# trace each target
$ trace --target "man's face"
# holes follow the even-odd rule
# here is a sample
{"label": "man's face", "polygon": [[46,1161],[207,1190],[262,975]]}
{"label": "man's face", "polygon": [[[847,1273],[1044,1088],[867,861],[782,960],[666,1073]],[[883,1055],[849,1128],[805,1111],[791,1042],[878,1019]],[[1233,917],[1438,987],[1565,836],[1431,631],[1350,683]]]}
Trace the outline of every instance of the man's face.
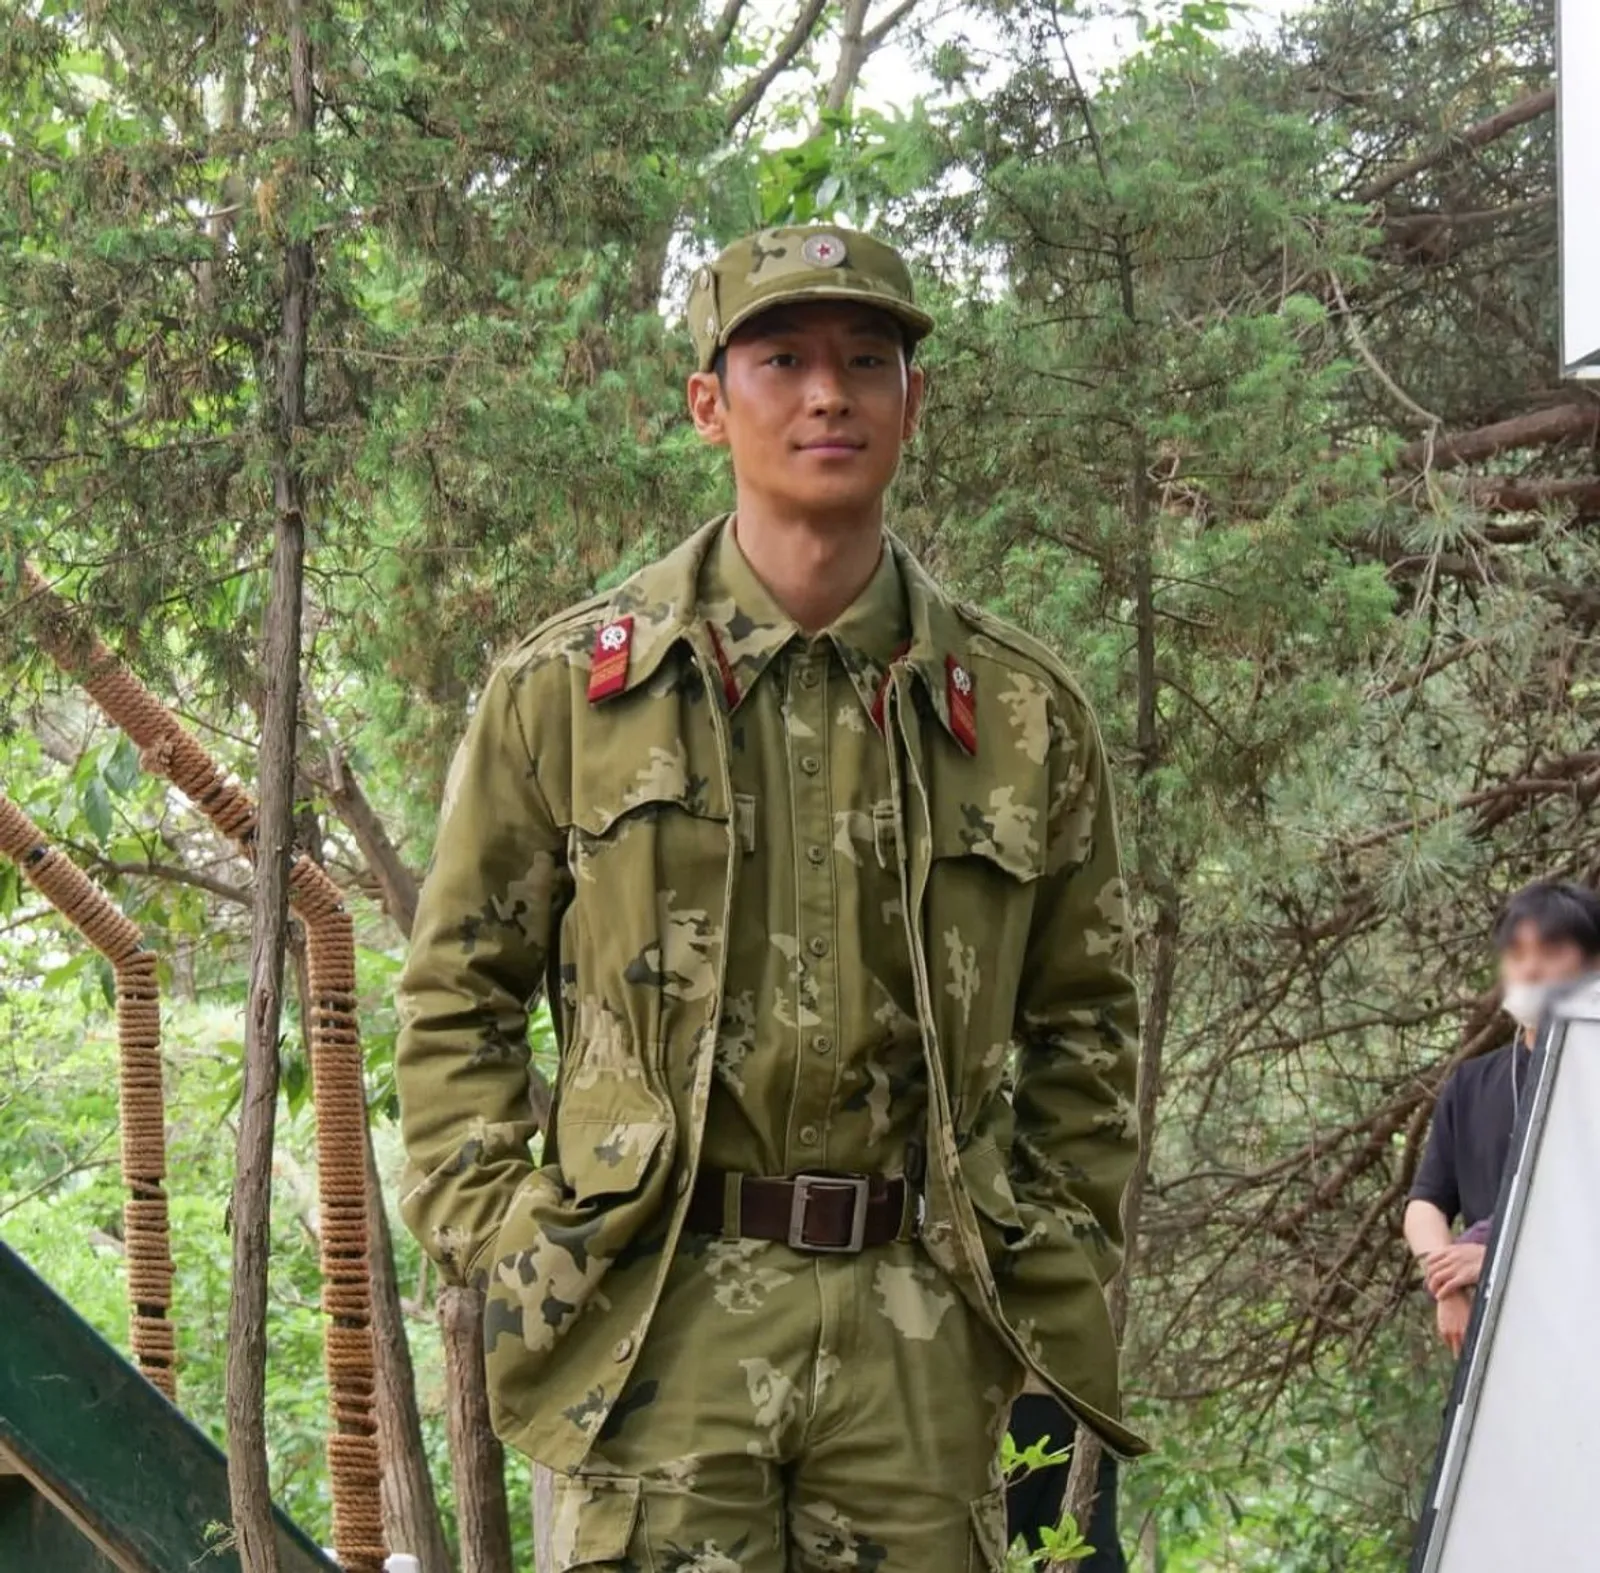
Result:
{"label": "man's face", "polygon": [[914,432],[923,392],[922,369],[907,366],[898,324],[886,313],[854,304],[809,303],[776,307],[739,328],[727,347],[724,385],[714,372],[694,374],[689,383],[689,404],[698,430],[708,441],[729,447],[739,493],[792,513],[853,523],[878,506],[896,471],[903,444]]}
{"label": "man's face", "polygon": [[1543,938],[1534,922],[1524,921],[1514,929],[1500,955],[1501,984],[1560,984],[1582,976],[1588,969],[1589,963],[1581,947],[1571,942],[1552,943]]}

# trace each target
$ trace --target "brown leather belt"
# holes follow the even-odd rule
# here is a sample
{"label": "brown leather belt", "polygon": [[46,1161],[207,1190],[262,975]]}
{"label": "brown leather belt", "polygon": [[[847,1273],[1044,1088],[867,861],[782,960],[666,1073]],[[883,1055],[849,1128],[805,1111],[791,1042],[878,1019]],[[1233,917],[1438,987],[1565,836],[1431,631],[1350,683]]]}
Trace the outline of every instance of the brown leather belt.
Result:
{"label": "brown leather belt", "polygon": [[694,1232],[781,1242],[801,1251],[851,1253],[916,1235],[918,1197],[909,1195],[905,1179],[855,1174],[804,1174],[788,1178],[742,1175],[719,1170],[703,1170],[697,1178],[686,1216],[686,1226]]}

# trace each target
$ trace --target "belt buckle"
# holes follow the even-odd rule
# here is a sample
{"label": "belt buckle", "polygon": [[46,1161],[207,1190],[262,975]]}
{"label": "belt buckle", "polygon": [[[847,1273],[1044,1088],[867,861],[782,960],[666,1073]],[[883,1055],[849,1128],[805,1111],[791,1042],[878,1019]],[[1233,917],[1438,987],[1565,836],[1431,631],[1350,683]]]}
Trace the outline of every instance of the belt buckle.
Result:
{"label": "belt buckle", "polygon": [[[793,1176],[793,1190],[787,1243],[792,1249],[814,1253],[837,1254],[859,1253],[863,1249],[869,1196],[869,1177],[808,1174]],[[828,1188],[850,1190],[854,1198],[850,1239],[843,1245],[822,1244],[806,1240],[805,1229],[808,1202],[812,1191]]]}

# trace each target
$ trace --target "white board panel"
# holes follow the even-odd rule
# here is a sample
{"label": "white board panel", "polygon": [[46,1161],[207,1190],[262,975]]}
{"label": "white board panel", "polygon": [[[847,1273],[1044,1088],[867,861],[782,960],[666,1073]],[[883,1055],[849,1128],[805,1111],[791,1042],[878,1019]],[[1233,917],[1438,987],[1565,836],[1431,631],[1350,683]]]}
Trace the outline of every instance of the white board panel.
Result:
{"label": "white board panel", "polygon": [[1558,74],[1560,243],[1562,288],[1562,359],[1564,376],[1579,378],[1600,378],[1600,0],[1558,0]]}
{"label": "white board panel", "polygon": [[1516,1148],[1516,1166],[1501,1199],[1486,1280],[1448,1417],[1424,1535],[1414,1565],[1428,1573],[1501,1573],[1505,1570],[1581,1569],[1600,1566],[1594,1511],[1600,1492],[1600,1352],[1592,1307],[1600,1303],[1600,1231],[1594,1224],[1594,1200],[1600,1189],[1600,992],[1592,987],[1565,1002],[1566,1019],[1545,1029],[1546,1062]]}

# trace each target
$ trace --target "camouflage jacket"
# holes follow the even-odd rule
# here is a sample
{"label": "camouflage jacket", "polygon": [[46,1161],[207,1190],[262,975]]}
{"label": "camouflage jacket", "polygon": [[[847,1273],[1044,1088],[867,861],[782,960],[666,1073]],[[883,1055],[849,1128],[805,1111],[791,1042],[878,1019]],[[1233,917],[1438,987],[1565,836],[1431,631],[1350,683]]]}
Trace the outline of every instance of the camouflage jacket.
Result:
{"label": "camouflage jacket", "polygon": [[[577,1468],[623,1390],[675,1249],[702,1143],[722,1004],[725,944],[740,847],[729,769],[728,723],[716,657],[695,593],[719,520],[660,561],[537,629],[494,669],[453,763],[402,982],[398,1071],[408,1168],[401,1206],[410,1227],[449,1275],[487,1287],[486,1350],[494,1425],[503,1439],[553,1468]],[[882,712],[901,851],[901,886],[928,1077],[925,1250],[1044,1383],[1119,1452],[1146,1447],[1118,1422],[1117,1354],[1102,1286],[1120,1260],[1119,1201],[1137,1149],[1133,1094],[1137,1012],[1112,797],[1097,727],[1085,700],[1048,650],[974,607],[951,602],[893,539],[906,590],[913,640],[884,685]],[[562,1046],[550,1132],[536,1167],[527,1080],[526,1011],[548,986]]]}

